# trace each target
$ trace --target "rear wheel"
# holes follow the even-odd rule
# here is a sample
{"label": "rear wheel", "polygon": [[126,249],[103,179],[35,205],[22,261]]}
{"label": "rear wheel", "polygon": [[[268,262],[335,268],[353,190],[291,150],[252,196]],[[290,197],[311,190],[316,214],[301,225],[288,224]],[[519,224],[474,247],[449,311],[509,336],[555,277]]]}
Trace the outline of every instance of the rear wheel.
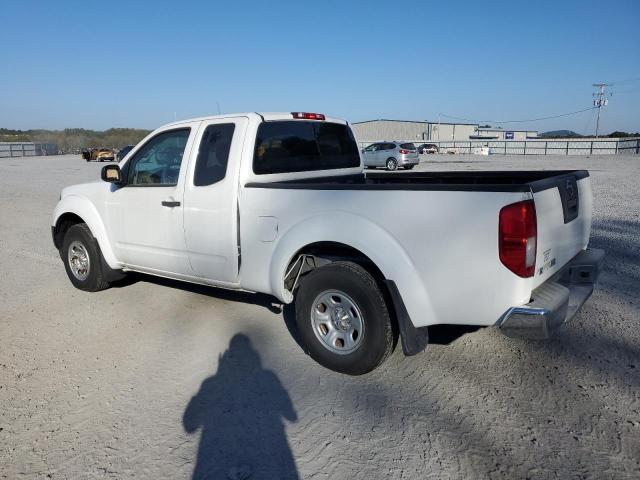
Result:
{"label": "rear wheel", "polygon": [[353,375],[360,375],[371,371],[381,364],[393,351],[394,340],[390,317],[384,297],[375,279],[363,267],[351,262],[335,262],[312,271],[304,277],[296,296],[296,322],[299,333],[309,355],[316,361],[327,368],[342,373]]}
{"label": "rear wheel", "polygon": [[70,280],[75,287],[81,290],[94,292],[106,289],[111,285],[104,279],[104,275],[99,247],[87,225],[83,223],[79,223],[70,227],[65,235],[60,253],[65,269]]}
{"label": "rear wheel", "polygon": [[398,166],[397,161],[395,158],[389,158],[388,160],[387,158],[386,166],[387,170],[393,171],[397,169]]}

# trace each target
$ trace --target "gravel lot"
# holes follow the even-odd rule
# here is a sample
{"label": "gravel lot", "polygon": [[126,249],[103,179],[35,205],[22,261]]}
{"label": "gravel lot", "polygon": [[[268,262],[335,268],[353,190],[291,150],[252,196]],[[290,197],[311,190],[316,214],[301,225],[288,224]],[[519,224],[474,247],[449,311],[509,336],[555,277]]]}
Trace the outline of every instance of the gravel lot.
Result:
{"label": "gravel lot", "polygon": [[459,156],[426,156],[418,169],[590,169],[596,202],[591,245],[607,250],[607,263],[598,289],[579,314],[550,341],[539,343],[507,338],[491,328],[471,332],[441,327],[431,329],[433,344],[417,357],[403,358],[400,347],[381,369],[357,379],[324,370],[303,353],[287,330],[288,308],[283,313],[266,296],[232,293],[137,275],[119,287],[92,294],[73,289],[50,239],[50,216],[62,186],[99,178],[100,163],[87,164],[76,156],[0,159],[0,340],[0,478],[184,478],[209,472],[211,478],[307,478],[311,479],[448,478],[640,478],[640,156],[545,157]]}

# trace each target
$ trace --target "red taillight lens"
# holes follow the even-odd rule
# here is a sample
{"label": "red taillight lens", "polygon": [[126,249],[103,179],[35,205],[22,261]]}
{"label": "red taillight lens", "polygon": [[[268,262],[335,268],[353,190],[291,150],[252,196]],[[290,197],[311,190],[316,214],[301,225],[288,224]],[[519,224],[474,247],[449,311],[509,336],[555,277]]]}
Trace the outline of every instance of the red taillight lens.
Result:
{"label": "red taillight lens", "polygon": [[510,270],[521,277],[532,277],[535,272],[537,228],[535,205],[531,199],[509,205],[502,208],[499,215],[499,256],[502,263]]}
{"label": "red taillight lens", "polygon": [[400,154],[406,154],[410,153],[409,150],[401,149],[400,150]]}
{"label": "red taillight lens", "polygon": [[298,119],[322,120],[325,120],[325,116],[324,114],[305,112],[291,112],[293,118]]}

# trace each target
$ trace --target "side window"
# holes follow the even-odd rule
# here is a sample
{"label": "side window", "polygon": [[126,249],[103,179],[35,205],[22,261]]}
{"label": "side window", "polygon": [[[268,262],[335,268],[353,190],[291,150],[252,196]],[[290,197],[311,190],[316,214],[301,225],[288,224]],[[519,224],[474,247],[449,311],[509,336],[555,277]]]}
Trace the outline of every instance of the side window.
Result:
{"label": "side window", "polygon": [[229,153],[235,127],[235,123],[221,124],[209,125],[204,131],[200,145],[196,162],[194,174],[194,186],[204,186],[211,185],[223,179],[226,174]]}
{"label": "side window", "polygon": [[384,149],[387,150],[392,150],[396,148],[396,145],[392,143],[386,143]]}
{"label": "side window", "polygon": [[372,152],[376,150],[376,144],[372,144],[368,146],[364,149],[367,152]]}
{"label": "side window", "polygon": [[128,185],[137,186],[172,186],[177,184],[184,151],[190,132],[189,128],[163,132],[157,135],[147,142],[128,162],[127,171]]}

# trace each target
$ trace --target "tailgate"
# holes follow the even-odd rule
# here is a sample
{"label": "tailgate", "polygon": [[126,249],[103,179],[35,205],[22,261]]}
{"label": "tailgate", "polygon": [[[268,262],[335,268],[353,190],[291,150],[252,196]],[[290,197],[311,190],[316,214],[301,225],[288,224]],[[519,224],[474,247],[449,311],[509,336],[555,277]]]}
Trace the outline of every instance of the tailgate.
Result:
{"label": "tailgate", "polygon": [[582,250],[587,247],[590,235],[592,212],[592,195],[591,184],[588,172],[580,170],[530,183],[534,197],[537,219],[537,240],[536,269],[533,288],[535,288],[552,276]]}

